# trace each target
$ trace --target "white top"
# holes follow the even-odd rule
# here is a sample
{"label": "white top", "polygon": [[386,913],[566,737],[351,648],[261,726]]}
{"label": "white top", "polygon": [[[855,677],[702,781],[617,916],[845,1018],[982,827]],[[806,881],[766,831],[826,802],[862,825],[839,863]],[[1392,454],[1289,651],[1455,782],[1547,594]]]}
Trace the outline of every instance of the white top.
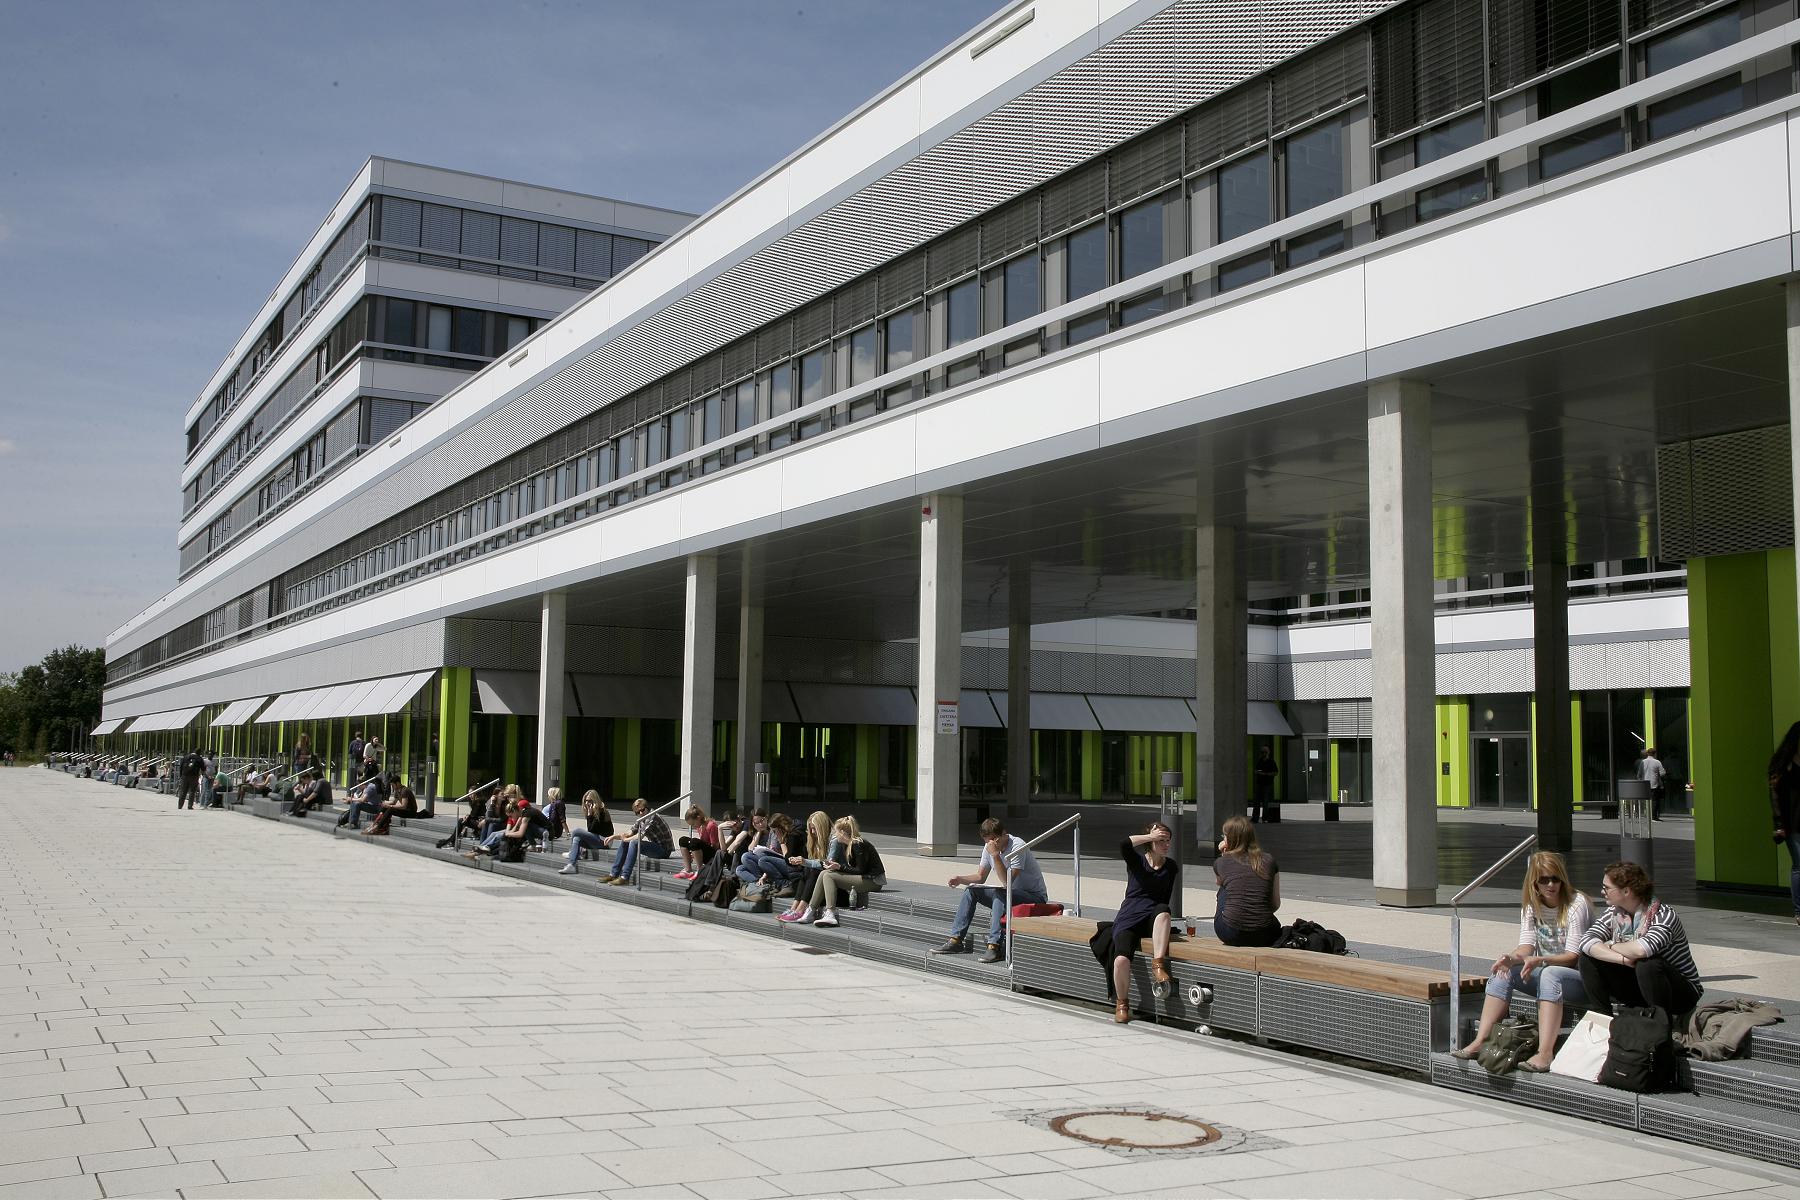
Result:
{"label": "white top", "polygon": [[1579,953],[1583,935],[1593,921],[1592,902],[1583,894],[1577,891],[1562,922],[1558,923],[1551,919],[1539,923],[1534,907],[1523,907],[1518,945],[1534,945],[1536,954],[1545,955],[1568,952]]}
{"label": "white top", "polygon": [[1639,780],[1649,783],[1652,788],[1661,786],[1666,772],[1660,761],[1653,756],[1647,756],[1640,761],[1639,768]]}

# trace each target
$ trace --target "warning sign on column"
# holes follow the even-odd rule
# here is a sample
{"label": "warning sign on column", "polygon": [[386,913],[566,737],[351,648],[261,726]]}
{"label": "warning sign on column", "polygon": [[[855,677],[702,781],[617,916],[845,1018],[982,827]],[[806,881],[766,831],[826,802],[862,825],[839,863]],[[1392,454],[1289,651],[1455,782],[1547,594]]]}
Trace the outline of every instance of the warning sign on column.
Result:
{"label": "warning sign on column", "polygon": [[959,731],[958,710],[958,701],[937,700],[936,705],[936,734],[955,734]]}

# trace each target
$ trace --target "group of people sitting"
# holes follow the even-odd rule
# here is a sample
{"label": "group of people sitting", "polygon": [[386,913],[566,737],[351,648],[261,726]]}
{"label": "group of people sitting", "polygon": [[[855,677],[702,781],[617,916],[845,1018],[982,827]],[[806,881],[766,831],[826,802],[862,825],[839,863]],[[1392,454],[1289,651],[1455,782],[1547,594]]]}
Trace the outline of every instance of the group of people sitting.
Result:
{"label": "group of people sitting", "polygon": [[1572,886],[1564,858],[1555,852],[1537,852],[1530,858],[1524,880],[1518,945],[1493,962],[1479,1027],[1472,1041],[1452,1053],[1458,1058],[1473,1059],[1508,1011],[1513,993],[1518,990],[1537,999],[1539,1040],[1536,1054],[1520,1063],[1518,1069],[1528,1072],[1549,1071],[1566,1007],[1578,1007],[1610,1014],[1614,1003],[1662,1009],[1677,1028],[1697,1006],[1704,989],[1682,924],[1675,910],[1657,898],[1649,875],[1638,863],[1616,862],[1604,869],[1601,891],[1606,907],[1596,917],[1592,901]]}

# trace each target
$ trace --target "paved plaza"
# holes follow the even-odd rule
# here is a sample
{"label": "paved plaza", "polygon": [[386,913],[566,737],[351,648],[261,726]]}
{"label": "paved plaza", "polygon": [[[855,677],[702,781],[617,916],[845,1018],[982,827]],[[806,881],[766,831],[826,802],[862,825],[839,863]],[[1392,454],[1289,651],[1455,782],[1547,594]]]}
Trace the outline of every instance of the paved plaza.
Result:
{"label": "paved plaza", "polygon": [[[1140,1024],[1119,1030],[1100,1012],[1006,995],[532,885],[226,812],[176,813],[173,799],[21,768],[0,773],[0,811],[12,832],[0,850],[0,1198],[481,1196],[744,1197],[1421,1196],[1689,1197],[1735,1195],[1800,1198],[1800,1176],[1775,1167],[1506,1107],[1414,1082]],[[1201,1150],[1115,1150],[1074,1140],[1049,1128],[1056,1116],[1113,1106],[1195,1118],[1222,1134]]]}

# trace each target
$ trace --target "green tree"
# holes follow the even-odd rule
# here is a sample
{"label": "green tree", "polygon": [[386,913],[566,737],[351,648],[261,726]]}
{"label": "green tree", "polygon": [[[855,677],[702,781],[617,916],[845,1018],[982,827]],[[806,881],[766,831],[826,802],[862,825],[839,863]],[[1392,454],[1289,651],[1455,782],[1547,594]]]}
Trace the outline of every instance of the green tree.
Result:
{"label": "green tree", "polygon": [[40,663],[27,666],[15,675],[0,676],[0,749],[39,753],[68,747],[71,739],[92,728],[100,718],[105,675],[104,650],[70,646],[50,653]]}

